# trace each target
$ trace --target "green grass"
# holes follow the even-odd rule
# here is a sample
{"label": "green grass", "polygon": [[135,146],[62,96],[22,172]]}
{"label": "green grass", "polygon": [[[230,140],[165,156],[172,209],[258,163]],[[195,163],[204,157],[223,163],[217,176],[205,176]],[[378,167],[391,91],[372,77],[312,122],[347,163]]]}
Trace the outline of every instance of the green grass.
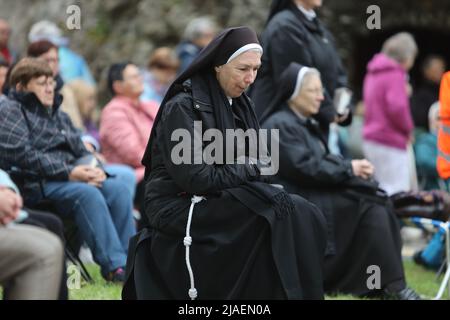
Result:
{"label": "green grass", "polygon": [[[100,270],[97,265],[87,265],[87,269],[94,280],[92,284],[82,281],[79,289],[69,289],[69,298],[72,300],[121,300],[121,285],[108,283],[101,277]],[[435,272],[427,270],[414,264],[411,260],[405,260],[404,263],[408,285],[425,298],[431,298],[435,296],[439,287],[439,282],[435,280]],[[325,299],[334,300],[360,300],[360,298],[349,295],[337,295],[339,296],[327,297]],[[2,296],[1,287],[0,289],[0,300]],[[443,298],[447,298],[446,293],[445,292]]]}
{"label": "green grass", "polygon": [[[425,299],[431,299],[437,294],[441,280],[443,275],[436,281],[436,272],[428,270],[420,266],[416,265],[413,261],[408,259],[409,260],[404,260],[404,265],[407,283],[409,287],[411,287]],[[339,296],[328,297],[326,298],[332,300],[361,300],[361,298],[356,297],[349,295],[337,295]],[[446,291],[442,298],[447,299]]]}
{"label": "green grass", "polygon": [[82,280],[81,285],[79,289],[69,289],[69,300],[120,300],[121,296],[122,286],[118,284],[114,284],[110,282],[105,281],[102,277],[100,273],[100,267],[94,264],[86,265],[86,267],[94,282],[92,283],[87,283]]}
{"label": "green grass", "polygon": [[[432,299],[437,293],[443,276],[442,274],[438,280],[436,280],[436,272],[424,269],[423,267],[417,265],[411,260],[405,260],[404,263],[405,271],[408,285],[425,298]],[[448,299],[448,296],[446,292],[444,292],[443,299]]]}
{"label": "green grass", "polygon": [[[107,283],[102,278],[98,267],[94,265],[88,265],[88,269],[95,282],[94,284],[86,284],[78,290],[70,290],[70,299],[79,300],[113,300],[120,299],[121,286]],[[431,298],[435,296],[439,287],[439,283],[435,279],[435,272],[426,270],[423,268],[414,264],[411,260],[405,260],[404,263],[408,285],[417,291],[421,295],[426,298]],[[359,300],[360,298],[349,295],[339,295],[332,297],[327,297],[327,299],[340,300]],[[443,298],[446,298],[445,293]]]}

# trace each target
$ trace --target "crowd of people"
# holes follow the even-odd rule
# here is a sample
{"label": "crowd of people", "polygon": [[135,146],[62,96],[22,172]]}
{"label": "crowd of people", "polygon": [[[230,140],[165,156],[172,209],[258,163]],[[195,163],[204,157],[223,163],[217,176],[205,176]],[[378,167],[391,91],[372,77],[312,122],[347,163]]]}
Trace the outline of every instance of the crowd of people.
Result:
{"label": "crowd of people", "polygon": [[[446,67],[444,58],[434,54],[425,59],[422,66],[423,82],[414,90],[407,77],[420,49],[411,34],[403,32],[390,36],[368,64],[363,86],[363,98],[356,108],[350,97],[343,107],[336,107],[336,96],[349,88],[346,71],[337,51],[336,41],[317,15],[322,0],[273,0],[265,27],[260,36],[248,26],[221,30],[211,17],[201,17],[190,22],[178,47],[160,47],[151,52],[146,66],[141,67],[130,61],[118,61],[109,67],[106,78],[111,100],[99,109],[97,84],[84,58],[70,49],[68,40],[57,25],[44,19],[30,28],[28,47],[22,58],[9,47],[10,25],[0,18],[0,281],[5,299],[67,299],[65,260],[65,223],[69,220],[76,225],[79,244],[85,243],[105,280],[123,284],[123,299],[323,299],[325,294],[348,294],[406,300],[420,300],[420,296],[407,285],[402,261],[400,225],[390,198],[400,192],[448,188],[438,173],[439,86]],[[276,128],[277,137],[266,144],[258,137],[259,147],[279,157],[279,171],[267,176],[264,170],[271,157],[251,154],[252,142],[245,138],[230,162],[228,130],[245,131]],[[183,162],[173,160],[180,141],[173,134],[181,129],[195,139],[182,152]],[[213,147],[216,154],[227,154],[227,161],[198,162],[198,151]],[[369,266],[378,266],[382,272],[380,286],[374,289],[366,286]],[[205,135],[213,129],[227,137],[220,141],[210,139],[196,144],[196,137]],[[426,265],[425,250],[416,253],[416,261]],[[337,128],[339,144],[332,138],[336,131],[330,128]],[[361,138],[353,145],[349,139]]]}

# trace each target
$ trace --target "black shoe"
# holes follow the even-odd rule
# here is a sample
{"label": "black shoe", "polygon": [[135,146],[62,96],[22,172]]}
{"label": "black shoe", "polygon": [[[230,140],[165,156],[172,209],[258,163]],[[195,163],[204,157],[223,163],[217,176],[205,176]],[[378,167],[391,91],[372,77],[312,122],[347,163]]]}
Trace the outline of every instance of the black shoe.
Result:
{"label": "black shoe", "polygon": [[104,275],[105,280],[109,282],[118,283],[124,283],[125,281],[125,269],[121,267],[120,267],[108,273],[109,274]]}
{"label": "black shoe", "polygon": [[385,289],[384,292],[384,298],[387,300],[422,300],[420,296],[413,289],[406,287],[406,288],[396,292],[391,292]]}
{"label": "black shoe", "polygon": [[422,250],[415,252],[413,256],[413,260],[417,265],[421,265],[422,266],[427,267],[427,266],[422,257]]}

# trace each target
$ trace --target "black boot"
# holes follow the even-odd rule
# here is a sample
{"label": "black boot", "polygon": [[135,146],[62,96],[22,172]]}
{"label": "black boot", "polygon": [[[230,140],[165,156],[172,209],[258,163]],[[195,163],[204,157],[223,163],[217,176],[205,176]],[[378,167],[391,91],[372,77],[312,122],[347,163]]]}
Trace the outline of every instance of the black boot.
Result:
{"label": "black boot", "polygon": [[412,289],[408,287],[405,288],[399,291],[394,292],[390,292],[390,291],[385,289],[383,292],[384,292],[384,298],[387,300],[422,300],[419,294],[418,294]]}

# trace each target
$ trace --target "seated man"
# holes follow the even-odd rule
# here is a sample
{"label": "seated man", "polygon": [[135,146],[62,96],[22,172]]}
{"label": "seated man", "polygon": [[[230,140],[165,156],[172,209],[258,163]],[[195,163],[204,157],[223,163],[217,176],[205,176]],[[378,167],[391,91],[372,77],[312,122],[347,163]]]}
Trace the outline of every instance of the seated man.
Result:
{"label": "seated man", "polygon": [[13,223],[19,216],[22,205],[21,198],[12,190],[6,187],[0,187],[0,285],[7,287],[7,291],[4,292],[4,297],[9,300],[35,300],[39,299],[52,300],[57,299],[60,286],[61,274],[63,270],[63,246],[57,236],[43,229],[31,226],[17,225]]}
{"label": "seated man", "polygon": [[35,58],[24,58],[13,68],[10,79],[11,90],[9,96],[10,100],[0,105],[0,111],[3,117],[0,127],[1,142],[0,149],[0,167],[7,168],[22,173],[23,196],[26,204],[32,206],[44,199],[52,201],[59,213],[73,217],[79,229],[81,239],[85,241],[92,251],[95,260],[101,267],[102,274],[109,281],[123,281],[129,239],[135,232],[132,215],[132,204],[130,192],[123,184],[115,178],[107,176],[103,169],[93,166],[91,161],[84,161],[91,155],[84,147],[79,132],[73,126],[67,115],[59,110],[61,96],[54,93],[54,81],[51,70],[46,62]]}
{"label": "seated man", "polygon": [[[281,77],[277,96],[268,107],[262,118],[263,127],[270,129],[279,129],[279,141],[280,169],[275,179],[276,183],[282,184],[287,191],[304,197],[319,207],[327,218],[329,239],[324,271],[324,292],[333,293],[338,292],[359,295],[365,295],[382,293],[397,299],[417,300],[419,296],[406,286],[401,254],[401,242],[398,225],[395,216],[387,203],[388,199],[377,191],[377,184],[371,180],[373,173],[373,165],[365,159],[348,161],[340,157],[330,154],[322,131],[312,116],[317,113],[324,98],[322,84],[319,72],[315,69],[302,66],[292,62]],[[370,267],[378,266],[380,273],[380,282],[375,288],[369,288]]]}
{"label": "seated man", "polygon": [[109,163],[117,163],[129,165],[135,170],[136,179],[138,184],[137,186],[135,202],[138,209],[142,211],[144,198],[144,187],[143,183],[144,171],[144,167],[141,162],[152,127],[155,118],[158,110],[158,104],[155,102],[141,102],[139,98],[144,89],[143,80],[139,70],[134,64],[126,62],[112,65],[109,71],[108,78],[108,86],[110,91],[114,97],[104,108],[101,115],[100,124],[100,140],[104,156]]}

